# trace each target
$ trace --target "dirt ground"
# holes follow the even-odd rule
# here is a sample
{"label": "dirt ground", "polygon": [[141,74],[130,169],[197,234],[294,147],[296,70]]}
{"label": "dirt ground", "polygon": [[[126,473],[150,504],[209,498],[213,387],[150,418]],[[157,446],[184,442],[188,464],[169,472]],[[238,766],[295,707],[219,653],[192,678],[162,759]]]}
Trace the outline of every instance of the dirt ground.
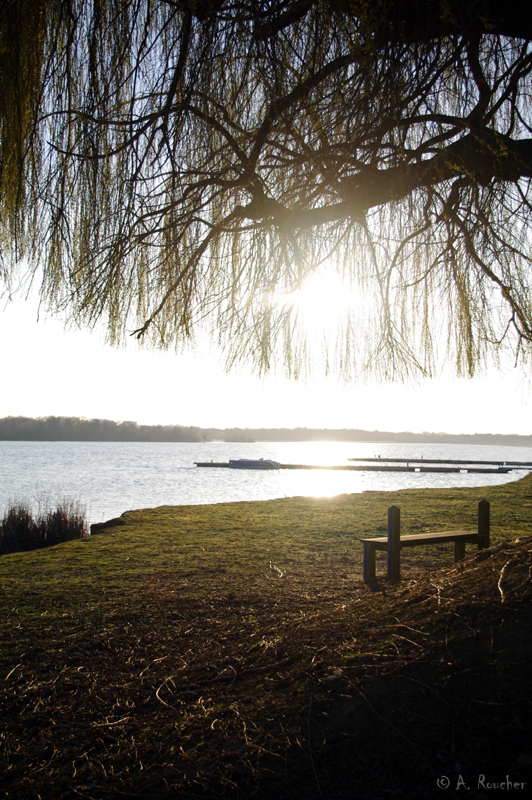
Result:
{"label": "dirt ground", "polygon": [[223,567],[173,578],[165,572],[139,575],[135,602],[116,610],[72,616],[66,596],[55,601],[64,604],[63,623],[43,641],[25,620],[7,631],[2,651],[1,724],[2,759],[0,796],[17,800],[44,800],[134,798],[247,798],[301,800],[353,798],[526,797],[532,785],[532,536],[500,544],[448,568],[411,574],[395,586],[382,579],[371,586],[345,579],[328,566],[312,575],[293,570],[289,580],[275,564],[258,576],[252,588],[229,581]]}

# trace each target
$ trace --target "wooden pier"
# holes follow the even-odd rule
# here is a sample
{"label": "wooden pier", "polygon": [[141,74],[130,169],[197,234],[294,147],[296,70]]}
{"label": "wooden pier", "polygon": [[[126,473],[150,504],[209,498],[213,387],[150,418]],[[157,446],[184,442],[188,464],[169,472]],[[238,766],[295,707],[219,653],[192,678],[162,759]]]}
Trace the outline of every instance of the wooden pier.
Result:
{"label": "wooden pier", "polygon": [[437,464],[460,465],[481,465],[486,466],[488,465],[502,467],[508,467],[511,469],[532,469],[532,462],[525,462],[493,460],[485,460],[481,461],[473,460],[448,459],[402,458],[380,457],[376,456],[371,458],[348,458],[347,460],[351,462],[377,463],[400,464]]}
{"label": "wooden pier", "polygon": [[[280,469],[358,471],[389,472],[436,473],[486,473],[505,474],[520,467],[510,465],[485,467],[473,466],[409,466],[413,463],[428,464],[432,462],[421,460],[394,460],[405,462],[397,465],[387,463],[388,459],[361,459],[365,461],[377,461],[377,464],[333,465],[280,464]],[[227,462],[214,462],[194,462],[197,467],[210,468],[234,468]],[[494,462],[465,462],[465,464],[482,463],[490,464]]]}

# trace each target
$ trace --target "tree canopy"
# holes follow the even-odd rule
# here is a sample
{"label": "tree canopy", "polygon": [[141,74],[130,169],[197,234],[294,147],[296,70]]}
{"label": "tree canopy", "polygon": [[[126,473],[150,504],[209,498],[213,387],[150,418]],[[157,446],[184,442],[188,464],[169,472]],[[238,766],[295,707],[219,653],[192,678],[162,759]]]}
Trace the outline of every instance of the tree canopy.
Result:
{"label": "tree canopy", "polygon": [[358,293],[338,330],[334,349],[325,351],[326,367],[351,376],[365,372],[390,378],[420,371],[431,375],[444,356],[466,375],[509,348],[526,363],[532,349],[531,195],[532,160],[531,71],[532,22],[524,3],[493,0],[100,0],[3,0],[0,4],[0,225],[2,240],[2,276],[9,292],[17,280],[17,265],[24,261],[41,282],[41,296],[48,307],[89,325],[105,319],[112,342],[131,334],[163,347],[184,342],[199,330],[210,330],[225,348],[229,364],[241,358],[266,371],[275,359],[293,376],[318,349],[298,326],[297,309],[289,300],[315,270],[335,268]]}

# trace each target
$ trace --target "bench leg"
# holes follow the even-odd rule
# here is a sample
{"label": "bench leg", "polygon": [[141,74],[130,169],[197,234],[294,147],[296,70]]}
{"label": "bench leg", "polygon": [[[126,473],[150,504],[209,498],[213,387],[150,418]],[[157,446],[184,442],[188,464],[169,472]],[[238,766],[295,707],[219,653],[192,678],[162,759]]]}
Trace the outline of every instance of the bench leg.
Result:
{"label": "bench leg", "polygon": [[478,549],[488,548],[490,545],[490,506],[489,502],[485,500],[481,500],[478,505]]}
{"label": "bench leg", "polygon": [[365,582],[375,579],[376,575],[376,557],[375,559],[376,551],[375,546],[368,542],[364,542],[364,565],[363,569]]}
{"label": "bench leg", "polygon": [[388,576],[390,580],[396,581],[400,580],[400,509],[396,506],[391,506],[388,511]]}
{"label": "bench leg", "polygon": [[465,542],[458,540],[454,542],[454,551],[455,563],[465,558]]}

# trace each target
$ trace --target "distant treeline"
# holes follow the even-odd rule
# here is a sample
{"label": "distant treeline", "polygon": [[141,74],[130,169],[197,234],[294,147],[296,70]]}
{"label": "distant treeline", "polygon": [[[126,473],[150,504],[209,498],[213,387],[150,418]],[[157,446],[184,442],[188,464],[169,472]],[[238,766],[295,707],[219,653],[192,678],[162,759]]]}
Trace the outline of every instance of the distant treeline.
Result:
{"label": "distant treeline", "polygon": [[224,441],[241,442],[251,441],[272,442],[327,441],[337,441],[379,443],[393,442],[398,443],[441,443],[502,445],[511,446],[532,446],[532,436],[525,436],[514,434],[453,434],[425,432],[421,433],[403,432],[370,431],[358,429],[314,429],[302,428],[288,429],[284,428],[272,429],[244,429],[235,428],[231,429],[204,429],[203,433],[210,439],[219,439]]}
{"label": "distant treeline", "polygon": [[202,433],[199,428],[175,426],[153,426],[139,425],[133,421],[118,422],[104,419],[87,419],[75,417],[61,417],[50,416],[42,418],[10,417],[0,419],[0,440],[21,441],[87,441],[154,442],[198,442],[202,440]]}
{"label": "distant treeline", "polygon": [[388,442],[407,443],[436,443],[479,444],[517,446],[532,446],[532,436],[497,434],[464,434],[393,432],[369,431],[359,429],[259,428],[233,428],[227,429],[188,427],[174,425],[160,426],[139,425],[132,421],[119,422],[108,420],[50,416],[41,418],[11,417],[0,419],[0,440],[21,441],[98,441],[163,442],[203,442],[215,440],[238,443],[261,442],[340,441],[382,443]]}

